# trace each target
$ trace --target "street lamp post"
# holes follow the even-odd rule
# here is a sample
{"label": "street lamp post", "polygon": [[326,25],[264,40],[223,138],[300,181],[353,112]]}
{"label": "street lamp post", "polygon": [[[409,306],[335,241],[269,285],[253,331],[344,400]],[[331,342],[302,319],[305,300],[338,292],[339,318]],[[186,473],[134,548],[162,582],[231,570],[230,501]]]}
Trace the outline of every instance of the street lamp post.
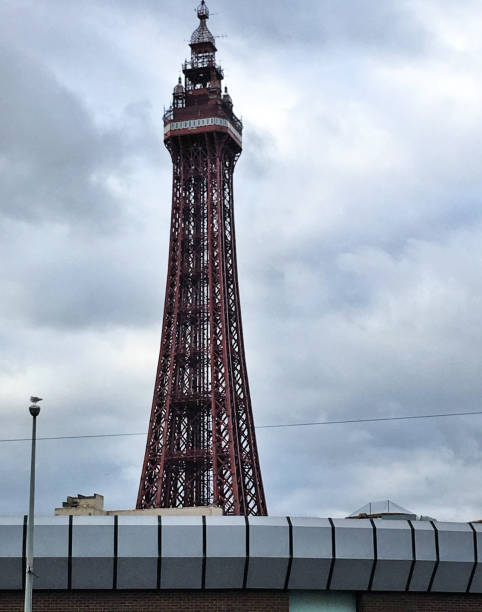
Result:
{"label": "street lamp post", "polygon": [[29,412],[33,418],[32,427],[31,465],[30,476],[30,484],[29,507],[27,534],[26,561],[25,599],[24,612],[32,612],[32,593],[34,573],[33,572],[34,548],[33,544],[34,532],[34,517],[35,495],[35,466],[36,444],[36,421],[41,409],[37,404],[41,401],[41,398],[35,397],[30,398],[32,403],[29,408]]}

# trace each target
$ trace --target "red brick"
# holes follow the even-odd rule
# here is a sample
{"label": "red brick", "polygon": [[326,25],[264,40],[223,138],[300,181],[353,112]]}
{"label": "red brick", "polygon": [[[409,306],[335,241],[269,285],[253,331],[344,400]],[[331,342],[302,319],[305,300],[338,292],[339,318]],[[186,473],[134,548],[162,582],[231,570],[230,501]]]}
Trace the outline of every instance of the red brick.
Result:
{"label": "red brick", "polygon": [[394,593],[364,593],[359,595],[357,608],[358,612],[482,612],[482,595],[454,594]]}
{"label": "red brick", "polygon": [[[68,612],[72,611],[101,612],[158,612],[289,612],[289,597],[286,592],[266,591],[101,591],[38,591],[33,594],[33,612]],[[23,592],[0,591],[0,612],[23,612]]]}

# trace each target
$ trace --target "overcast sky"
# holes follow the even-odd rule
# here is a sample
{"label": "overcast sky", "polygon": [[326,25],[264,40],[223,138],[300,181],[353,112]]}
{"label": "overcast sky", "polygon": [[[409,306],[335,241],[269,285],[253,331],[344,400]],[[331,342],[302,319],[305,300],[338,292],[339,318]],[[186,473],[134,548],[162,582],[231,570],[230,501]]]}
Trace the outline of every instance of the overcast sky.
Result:
{"label": "overcast sky", "polygon": [[[254,414],[256,425],[482,410],[482,120],[482,6],[478,0],[355,0],[245,1],[211,0],[210,29],[219,36],[219,56],[237,112],[244,120],[244,150],[234,177],[241,301]],[[161,330],[170,220],[171,161],[162,143],[162,115],[189,49],[186,43],[197,24],[193,0],[0,0],[0,411],[2,439],[30,436],[29,395],[45,397],[39,421],[39,436],[142,432],[147,430]],[[415,512],[450,520],[482,519],[482,415],[428,420],[258,430],[258,446],[270,514],[345,516],[368,501],[389,498]],[[38,511],[48,514],[71,494],[105,494],[107,508],[134,507],[146,440],[142,437],[38,442]],[[0,513],[26,513],[28,504],[29,443],[0,443]]]}

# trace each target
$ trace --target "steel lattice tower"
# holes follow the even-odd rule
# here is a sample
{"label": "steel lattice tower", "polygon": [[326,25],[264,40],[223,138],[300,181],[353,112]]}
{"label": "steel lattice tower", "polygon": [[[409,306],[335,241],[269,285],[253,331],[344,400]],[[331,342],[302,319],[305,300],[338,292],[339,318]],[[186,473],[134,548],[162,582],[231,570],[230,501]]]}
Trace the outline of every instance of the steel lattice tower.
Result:
{"label": "steel lattice tower", "polygon": [[184,63],[185,86],[180,79],[174,90],[172,107],[164,114],[164,142],[171,155],[173,166],[173,195],[168,270],[161,344],[145,457],[137,502],[137,508],[179,507],[215,505],[222,507],[225,514],[246,515],[265,515],[267,511],[259,463],[245,360],[237,272],[233,203],[233,172],[242,149],[242,122],[234,115],[232,101],[226,89],[222,94],[223,71],[217,63],[215,39],[207,27],[209,11],[203,0],[197,10],[200,24],[191,37],[191,60]]}

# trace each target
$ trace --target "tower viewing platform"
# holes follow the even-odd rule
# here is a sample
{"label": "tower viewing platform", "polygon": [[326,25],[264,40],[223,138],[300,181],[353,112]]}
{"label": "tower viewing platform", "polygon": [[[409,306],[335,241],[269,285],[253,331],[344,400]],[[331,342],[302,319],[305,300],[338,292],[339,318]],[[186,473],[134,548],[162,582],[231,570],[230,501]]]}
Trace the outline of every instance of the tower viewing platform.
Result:
{"label": "tower viewing platform", "polygon": [[234,114],[232,100],[226,88],[222,91],[222,83],[224,76],[222,68],[217,64],[215,39],[208,28],[206,23],[209,18],[209,10],[204,0],[198,8],[199,27],[193,33],[190,41],[191,53],[191,58],[183,63],[184,85],[180,76],[178,84],[174,87],[172,106],[164,113],[164,138],[166,145],[170,138],[191,134],[202,133],[214,131],[229,134],[241,150],[243,128],[241,120]]}

